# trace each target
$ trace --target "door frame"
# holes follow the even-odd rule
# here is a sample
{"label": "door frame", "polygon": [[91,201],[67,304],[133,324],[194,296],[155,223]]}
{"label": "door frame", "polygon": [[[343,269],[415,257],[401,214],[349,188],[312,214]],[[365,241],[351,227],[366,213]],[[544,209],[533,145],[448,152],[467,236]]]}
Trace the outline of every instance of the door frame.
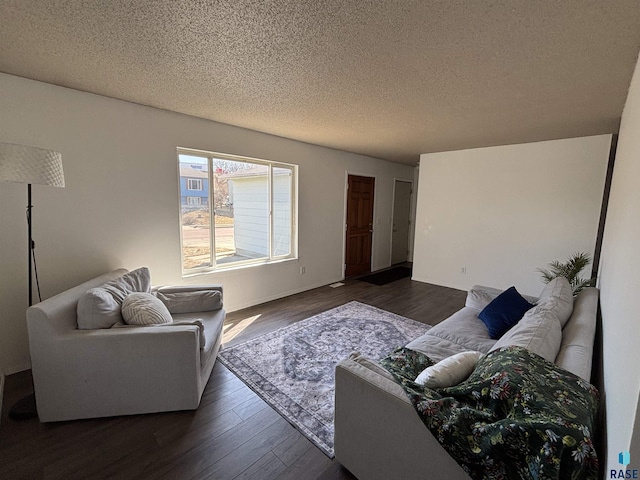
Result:
{"label": "door frame", "polygon": [[375,249],[376,237],[376,212],[377,196],[376,192],[378,183],[377,175],[373,174],[349,170],[345,170],[344,182],[342,234],[342,263],[341,267],[342,275],[342,280],[346,279],[346,240],[347,218],[348,185],[348,179],[349,175],[373,178],[376,189],[374,190],[373,209],[373,218],[371,250],[371,270],[374,271],[374,266],[373,262]]}
{"label": "door frame", "polygon": [[393,246],[393,227],[395,212],[396,186],[397,182],[409,183],[411,192],[410,197],[410,204],[409,217],[411,224],[408,233],[407,252],[407,261],[410,261],[409,257],[409,253],[411,253],[411,246],[412,228],[415,222],[414,209],[414,196],[415,192],[414,187],[414,179],[410,180],[403,178],[394,177],[393,186],[392,199],[391,223],[389,232],[390,236],[389,249],[389,266],[392,266]]}

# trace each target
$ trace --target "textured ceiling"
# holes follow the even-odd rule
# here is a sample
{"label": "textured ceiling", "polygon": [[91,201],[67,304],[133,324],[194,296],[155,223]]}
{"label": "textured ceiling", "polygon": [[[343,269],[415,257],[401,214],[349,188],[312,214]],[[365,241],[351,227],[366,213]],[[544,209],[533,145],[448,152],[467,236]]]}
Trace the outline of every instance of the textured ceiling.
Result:
{"label": "textured ceiling", "polygon": [[471,0],[412,1],[392,0],[227,0],[0,0],[0,71],[312,143],[414,165],[420,153],[616,132],[640,46],[640,2],[636,0],[489,1]]}

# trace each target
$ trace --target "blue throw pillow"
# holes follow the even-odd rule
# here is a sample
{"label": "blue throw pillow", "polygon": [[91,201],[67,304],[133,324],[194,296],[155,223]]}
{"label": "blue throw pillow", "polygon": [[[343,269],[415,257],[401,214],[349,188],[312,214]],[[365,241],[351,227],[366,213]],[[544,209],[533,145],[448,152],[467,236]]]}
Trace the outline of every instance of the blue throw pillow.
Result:
{"label": "blue throw pillow", "polygon": [[527,301],[518,292],[513,286],[503,292],[486,306],[478,316],[488,328],[491,339],[498,339],[520,320],[524,316],[525,312],[534,306]]}

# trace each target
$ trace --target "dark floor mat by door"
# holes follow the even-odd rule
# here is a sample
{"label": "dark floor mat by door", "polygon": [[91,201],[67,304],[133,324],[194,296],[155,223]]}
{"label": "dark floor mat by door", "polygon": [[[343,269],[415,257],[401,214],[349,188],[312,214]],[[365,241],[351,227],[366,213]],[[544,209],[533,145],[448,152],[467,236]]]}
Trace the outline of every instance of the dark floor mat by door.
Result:
{"label": "dark floor mat by door", "polygon": [[404,278],[411,276],[412,270],[408,267],[400,266],[379,272],[360,278],[359,280],[381,286],[395,281]]}

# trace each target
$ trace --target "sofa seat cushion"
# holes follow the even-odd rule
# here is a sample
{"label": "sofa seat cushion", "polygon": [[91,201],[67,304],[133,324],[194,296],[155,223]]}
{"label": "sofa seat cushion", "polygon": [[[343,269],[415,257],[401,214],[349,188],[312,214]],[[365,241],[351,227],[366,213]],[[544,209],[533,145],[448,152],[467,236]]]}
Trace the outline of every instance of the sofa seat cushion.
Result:
{"label": "sofa seat cushion", "polygon": [[472,350],[487,353],[496,342],[489,337],[486,327],[476,316],[477,310],[465,307],[430,329],[424,334],[410,342],[405,347],[418,351],[426,355],[436,363],[447,357],[463,352]]}
{"label": "sofa seat cushion", "polygon": [[424,335],[419,337],[406,345],[406,348],[417,351],[426,355],[434,362],[438,362],[441,360],[457,353],[467,351],[470,349],[451,341],[442,339],[438,337],[429,335]]}
{"label": "sofa seat cushion", "polygon": [[[484,353],[488,352],[495,342],[495,340],[491,339],[485,325],[477,317],[477,310],[470,308],[464,307],[443,321],[431,328],[425,335],[428,335],[457,344],[465,350],[473,350],[480,351]],[[458,349],[450,354],[458,353]]]}
{"label": "sofa seat cushion", "polygon": [[492,339],[498,339],[522,318],[526,311],[534,306],[520,295],[516,288],[512,286],[500,294],[483,309],[478,316],[486,326]]}
{"label": "sofa seat cushion", "polygon": [[[195,322],[201,322],[203,326],[204,336],[204,344],[201,343],[201,356],[206,357],[212,352],[217,343],[219,345],[225,315],[225,311],[223,309],[207,312],[199,312],[176,314],[172,315],[174,323]],[[202,362],[204,365],[204,358]]]}
{"label": "sofa seat cushion", "polygon": [[136,292],[150,292],[150,274],[148,268],[141,267],[102,285],[88,290],[79,298],[76,309],[78,329],[97,329],[110,328],[115,324],[124,321],[121,312],[122,303],[128,294]]}

